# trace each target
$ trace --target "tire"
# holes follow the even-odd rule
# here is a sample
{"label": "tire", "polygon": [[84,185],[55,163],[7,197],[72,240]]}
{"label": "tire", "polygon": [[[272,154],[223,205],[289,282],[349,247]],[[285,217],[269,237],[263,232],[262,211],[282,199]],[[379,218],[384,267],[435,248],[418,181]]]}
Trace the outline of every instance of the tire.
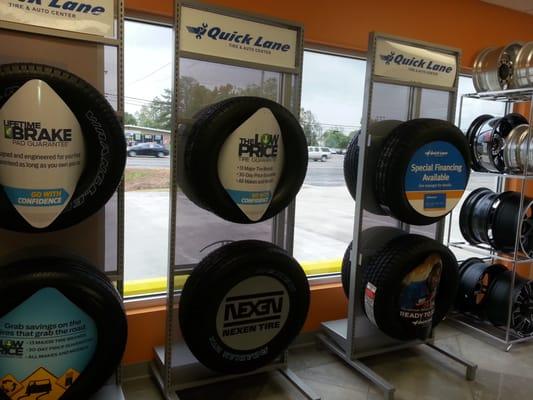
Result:
{"label": "tire", "polygon": [[115,192],[122,178],[126,160],[126,142],[122,127],[113,109],[101,93],[82,79],[66,71],[53,67],[37,64],[20,63],[0,65],[0,109],[19,88],[30,80],[42,80],[52,88],[67,105],[76,117],[81,127],[85,143],[85,166],[69,203],[51,224],[44,228],[37,228],[29,224],[15,209],[4,190],[0,190],[0,212],[2,216],[0,227],[11,230],[25,232],[41,232],[58,230],[77,224],[92,215],[103,207]]}
{"label": "tire", "polygon": [[156,156],[157,158],[161,158],[164,157],[164,153],[162,152],[158,152]]}
{"label": "tire", "polygon": [[[417,119],[405,122],[395,128],[386,139],[377,162],[375,184],[374,188],[378,202],[385,211],[402,222],[414,225],[428,225],[439,221],[453,209],[458,202],[467,185],[470,172],[470,154],[466,138],[458,128],[446,121],[431,119]],[[426,171],[422,170],[415,172],[410,168],[418,163],[421,169],[430,164],[432,169],[437,165],[454,168],[443,172],[430,171],[431,186],[436,184],[439,188],[426,188],[423,180],[426,176]],[[440,184],[440,175],[446,175],[451,187],[446,183]]]}
{"label": "tire", "polygon": [[[403,122],[396,120],[385,120],[376,122],[369,126],[368,130],[369,144],[366,149],[365,164],[366,162],[365,175],[365,188],[372,188],[369,190],[363,190],[362,196],[364,209],[376,215],[389,215],[386,211],[382,209],[377,200],[374,190],[376,165],[379,158],[384,141],[394,128],[395,128]],[[344,174],[346,185],[350,194],[354,200],[356,199],[358,174],[359,152],[359,148],[358,143],[360,132],[350,142],[346,154],[343,166]]]}
{"label": "tire", "polygon": [[349,298],[350,281],[351,269],[351,255],[353,243],[351,241],[345,252],[342,260],[341,273],[341,281],[344,292],[346,297]]}
{"label": "tire", "polygon": [[[400,340],[423,339],[427,338],[433,328],[439,324],[454,303],[458,284],[458,269],[457,262],[452,252],[437,241],[419,235],[407,234],[392,240],[367,263],[362,266],[362,291],[361,296],[366,315],[379,329],[389,336]],[[403,292],[402,283],[409,273],[425,263],[432,265],[432,269],[427,273],[428,277],[434,272],[434,265],[441,264],[441,275],[434,301],[434,306],[414,312],[409,306],[401,305]],[[419,283],[423,281],[414,281]]]}
{"label": "tire", "polygon": [[321,162],[326,162],[328,158],[326,155],[322,155],[324,156],[321,156]]}
{"label": "tire", "polygon": [[[271,218],[287,207],[295,197],[303,183],[307,169],[308,155],[306,138],[296,118],[286,109],[277,103],[263,98],[251,97],[237,97],[222,101],[207,107],[195,115],[193,123],[179,136],[178,153],[179,173],[178,180],[182,190],[193,203],[229,221],[246,224],[258,222]],[[248,184],[237,183],[235,177],[239,170],[233,170],[233,166],[221,168],[222,176],[219,172],[219,159],[231,153],[231,160],[235,159],[233,147],[225,147],[226,140],[238,138],[232,135],[239,128],[244,129],[243,124],[250,119],[256,124],[259,113],[268,114],[267,121],[269,125],[263,119],[260,129],[264,126],[269,134],[267,138],[273,144],[276,139],[284,145],[275,148],[284,154],[282,158],[273,157],[272,169],[280,168],[279,173],[273,172],[274,177],[263,188],[269,187],[259,192]],[[265,195],[258,207],[252,207],[245,213],[245,206],[254,193],[260,193]],[[230,183],[227,191],[223,184],[224,176],[231,176]],[[245,169],[249,167],[255,171],[256,166],[251,161],[240,167]],[[280,137],[274,133],[279,126]],[[226,166],[230,164],[221,161],[220,166]],[[273,188],[273,184],[279,176],[278,184]],[[230,192],[235,196],[233,201]]]}
{"label": "tire", "polygon": [[[71,343],[66,348],[69,353],[64,356],[56,354],[52,357],[35,357],[50,354],[51,348],[39,349],[44,344],[25,339],[22,344],[20,356],[8,356],[5,363],[5,356],[0,355],[0,373],[2,377],[10,374],[21,383],[26,377],[22,373],[29,375],[40,368],[44,368],[53,382],[67,372],[74,369],[81,373],[74,382],[61,397],[62,400],[85,400],[106,383],[120,363],[125,348],[127,337],[127,322],[121,299],[116,289],[104,274],[84,262],[59,258],[47,257],[48,258],[31,259],[15,262],[0,268],[0,290],[4,298],[0,306],[0,320],[4,328],[7,322],[16,325],[62,324],[68,324],[69,334],[76,336],[69,342],[64,333],[45,336],[47,342],[53,340],[54,344],[44,343],[51,347],[58,347]],[[36,337],[39,332],[47,332],[41,329],[33,329],[26,331]],[[84,368],[75,365],[79,363],[85,364]],[[71,322],[80,320],[76,325]]]}
{"label": "tire", "polygon": [[136,157],[137,155],[138,154],[134,151],[129,151],[128,154],[129,157]]}
{"label": "tire", "polygon": [[[308,282],[304,272],[297,261],[280,248],[270,243],[251,240],[231,243],[212,252],[199,263],[186,282],[181,295],[179,310],[179,318],[183,338],[196,358],[207,367],[215,371],[226,373],[245,373],[266,365],[278,357],[289,345],[299,333],[306,319],[310,296]],[[259,297],[270,300],[261,304],[263,308],[252,312],[262,303],[252,302]],[[270,332],[260,331],[262,323],[270,324]],[[238,309],[248,311],[239,315]]]}
{"label": "tire", "polygon": [[355,135],[350,141],[348,145],[343,164],[343,170],[345,182],[349,192],[351,196],[354,200],[356,199],[357,181],[358,166],[359,158],[359,147],[358,145],[359,135]]}
{"label": "tire", "polygon": [[[376,253],[379,253],[384,245],[391,240],[397,237],[405,235],[405,231],[396,228],[383,226],[378,226],[374,227],[368,228],[361,232],[361,237],[359,253],[361,258],[361,263],[365,264],[374,257]],[[346,250],[342,261],[341,272],[341,281],[346,297],[349,298],[349,288],[352,268],[351,263],[351,255],[353,242],[351,242]],[[360,278],[361,274],[357,274],[358,280],[356,287],[360,287]]]}

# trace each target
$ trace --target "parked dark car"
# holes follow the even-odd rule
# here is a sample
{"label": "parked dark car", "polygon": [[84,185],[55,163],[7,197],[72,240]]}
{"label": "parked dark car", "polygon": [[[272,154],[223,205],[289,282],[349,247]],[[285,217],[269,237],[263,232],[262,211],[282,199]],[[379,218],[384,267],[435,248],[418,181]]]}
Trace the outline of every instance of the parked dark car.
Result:
{"label": "parked dark car", "polygon": [[154,156],[159,158],[169,155],[169,150],[164,147],[164,146],[157,143],[141,143],[127,148],[127,152],[128,156],[132,157],[139,156]]}

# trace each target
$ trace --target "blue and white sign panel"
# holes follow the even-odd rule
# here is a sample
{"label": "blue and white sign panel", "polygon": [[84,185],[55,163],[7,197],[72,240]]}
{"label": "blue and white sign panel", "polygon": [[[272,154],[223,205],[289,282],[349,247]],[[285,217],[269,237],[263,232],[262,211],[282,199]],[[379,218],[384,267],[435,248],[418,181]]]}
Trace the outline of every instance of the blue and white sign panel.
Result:
{"label": "blue and white sign panel", "polygon": [[296,67],[297,30],[283,28],[276,26],[260,23],[183,6],[180,13],[180,50],[198,54],[212,56],[292,69]]}

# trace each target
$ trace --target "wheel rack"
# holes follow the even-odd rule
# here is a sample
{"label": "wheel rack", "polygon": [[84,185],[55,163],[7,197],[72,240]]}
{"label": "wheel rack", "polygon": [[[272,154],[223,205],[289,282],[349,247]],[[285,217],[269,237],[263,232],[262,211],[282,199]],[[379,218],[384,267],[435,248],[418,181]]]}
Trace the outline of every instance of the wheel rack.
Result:
{"label": "wheel rack", "polygon": [[[520,230],[522,226],[522,214],[517,215],[517,219],[519,228],[515,235],[514,251],[510,253],[504,253],[498,252],[488,245],[473,245],[463,241],[455,241],[451,239],[452,221],[453,215],[458,213],[459,207],[448,216],[448,224],[447,241],[450,247],[459,249],[464,252],[486,258],[493,261],[504,262],[511,265],[512,274],[511,287],[508,308],[508,317],[506,326],[497,327],[472,315],[453,312],[450,318],[458,327],[478,338],[509,352],[515,344],[533,340],[533,333],[529,335],[516,334],[511,327],[512,294],[517,274],[517,268],[529,268],[527,278],[533,279],[533,260],[519,251],[520,243]],[[529,146],[533,133],[532,127],[533,119],[533,88],[524,88],[490,92],[466,94],[461,97],[459,119],[460,121],[463,112],[464,100],[468,100],[500,102],[505,104],[505,114],[512,112],[513,105],[521,103],[530,103],[529,126],[527,154],[533,151]],[[506,190],[506,185],[510,179],[519,180],[520,194],[520,209],[524,209],[528,182],[532,182],[533,176],[529,171],[527,158],[525,168],[525,173],[521,175],[515,175],[507,173],[473,172],[479,176],[491,176],[496,178],[495,191],[499,193]]]}

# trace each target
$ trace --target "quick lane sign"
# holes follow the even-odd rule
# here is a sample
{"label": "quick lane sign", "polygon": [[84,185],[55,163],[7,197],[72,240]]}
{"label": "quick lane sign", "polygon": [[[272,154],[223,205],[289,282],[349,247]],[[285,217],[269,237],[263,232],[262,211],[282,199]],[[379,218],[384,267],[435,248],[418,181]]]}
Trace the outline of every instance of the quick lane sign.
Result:
{"label": "quick lane sign", "polygon": [[400,43],[388,39],[378,38],[376,42],[375,57],[374,74],[378,76],[386,77],[410,83],[430,84],[447,88],[453,88],[457,73],[457,60],[455,56],[441,52],[429,50],[424,48]]}
{"label": "quick lane sign", "polygon": [[114,4],[113,0],[94,0],[76,1],[54,0],[0,0],[0,20],[24,24],[90,34],[108,37],[113,35],[114,17]]}
{"label": "quick lane sign", "polygon": [[296,62],[297,31],[222,15],[187,7],[182,7],[180,18],[180,50],[198,54],[220,57],[274,66],[289,68],[295,68]]}

